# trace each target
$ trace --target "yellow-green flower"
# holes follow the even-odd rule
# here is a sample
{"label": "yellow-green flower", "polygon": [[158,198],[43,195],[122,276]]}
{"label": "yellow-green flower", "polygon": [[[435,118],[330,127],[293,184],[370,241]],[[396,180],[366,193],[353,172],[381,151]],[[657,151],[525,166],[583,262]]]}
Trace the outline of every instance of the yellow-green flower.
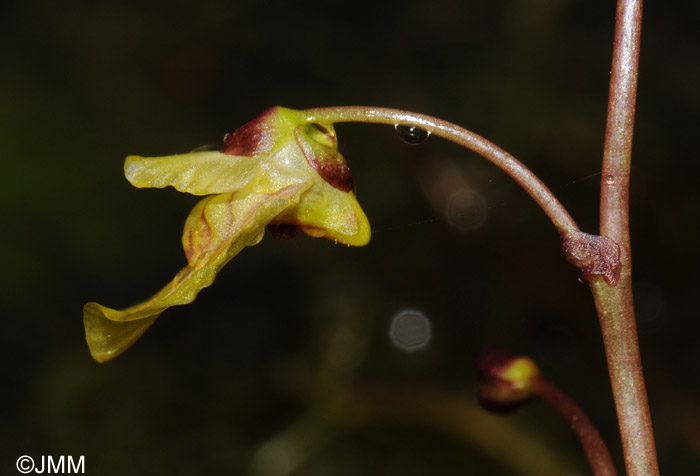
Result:
{"label": "yellow-green flower", "polygon": [[308,123],[303,112],[277,107],[267,110],[263,114],[226,137],[223,151],[205,151],[158,158],[128,157],[125,163],[125,175],[133,185],[140,188],[173,186],[179,191],[197,195],[209,195],[197,204],[186,220],[182,240],[188,263],[169,284],[148,300],[123,310],[114,310],[93,302],[84,305],[84,323],[91,354],[98,362],[104,362],[120,354],[136,341],[167,307],[191,303],[200,290],[211,285],[218,271],[244,248],[259,243],[267,226],[275,234],[288,237],[299,231],[315,237],[322,237],[353,246],[364,246],[370,239],[369,224],[352,191],[352,178],[345,160],[339,151],[332,123]]}

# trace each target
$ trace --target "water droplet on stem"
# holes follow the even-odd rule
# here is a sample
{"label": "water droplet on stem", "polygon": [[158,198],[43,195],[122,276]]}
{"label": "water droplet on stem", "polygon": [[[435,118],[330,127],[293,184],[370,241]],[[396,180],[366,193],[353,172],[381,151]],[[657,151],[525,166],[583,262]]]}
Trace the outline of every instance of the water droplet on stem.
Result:
{"label": "water droplet on stem", "polygon": [[405,143],[411,145],[415,145],[419,144],[423,142],[429,137],[430,133],[427,131],[416,126],[396,124],[395,129],[400,139]]}

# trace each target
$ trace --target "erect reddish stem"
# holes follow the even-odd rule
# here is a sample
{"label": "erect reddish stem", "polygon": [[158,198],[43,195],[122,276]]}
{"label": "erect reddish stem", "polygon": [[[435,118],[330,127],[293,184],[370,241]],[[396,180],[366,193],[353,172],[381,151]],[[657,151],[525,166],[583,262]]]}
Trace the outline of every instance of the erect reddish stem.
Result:
{"label": "erect reddish stem", "polygon": [[574,400],[564,393],[552,383],[541,376],[536,376],[531,383],[534,393],[557,409],[569,423],[579,438],[595,476],[616,476],[616,471],[609,452],[596,428],[587,416]]}
{"label": "erect reddish stem", "polygon": [[657,476],[659,472],[649,409],[642,369],[632,296],[631,259],[629,224],[629,183],[637,82],[642,12],[642,0],[620,0],[618,1],[603,162],[601,189],[600,220],[600,233],[617,243],[620,253],[620,277],[616,285],[610,285],[598,276],[589,279],[599,316],[619,423],[626,468],[628,476]]}

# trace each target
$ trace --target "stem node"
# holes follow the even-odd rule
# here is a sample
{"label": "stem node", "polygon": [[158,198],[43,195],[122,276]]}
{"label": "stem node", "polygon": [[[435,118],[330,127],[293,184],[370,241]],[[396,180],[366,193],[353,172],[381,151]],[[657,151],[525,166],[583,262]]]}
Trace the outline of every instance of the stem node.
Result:
{"label": "stem node", "polygon": [[580,231],[575,231],[562,234],[562,247],[567,260],[581,271],[583,278],[588,281],[595,277],[602,277],[609,286],[616,286],[620,278],[621,269],[620,252],[620,246],[613,240],[605,236],[588,234]]}

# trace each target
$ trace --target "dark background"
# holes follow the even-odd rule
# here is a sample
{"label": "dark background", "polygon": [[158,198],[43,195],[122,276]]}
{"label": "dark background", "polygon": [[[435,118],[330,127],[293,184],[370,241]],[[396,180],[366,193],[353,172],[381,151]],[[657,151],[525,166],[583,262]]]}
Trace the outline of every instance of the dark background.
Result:
{"label": "dark background", "polygon": [[[566,0],[349,2],[223,1],[29,1],[4,4],[0,13],[2,39],[0,161],[2,280],[0,284],[2,406],[0,474],[14,474],[19,455],[84,455],[88,475],[288,474],[325,475],[590,474],[580,446],[564,420],[539,401],[508,417],[489,417],[474,407],[474,355],[484,343],[531,355],[558,385],[573,394],[599,427],[620,466],[619,438],[597,321],[589,292],[563,258],[555,230],[526,194],[499,170],[473,154],[434,137],[416,148],[403,144],[389,126],[338,124],[340,147],[353,169],[358,197],[374,228],[368,247],[352,249],[303,236],[284,242],[269,236],[234,259],[193,305],[168,310],[131,350],[103,366],[91,360],[84,339],[80,307],[88,300],[122,308],[153,295],[185,263],[179,240],[184,219],[198,199],[169,190],[136,190],[124,180],[122,168],[126,155],[169,155],[213,143],[272,104],[296,108],[357,104],[396,107],[439,116],[484,135],[521,159],[550,186],[585,231],[597,233],[599,177],[611,52],[614,3]],[[700,114],[699,2],[647,2],[645,14],[632,180],[632,233],[640,339],[663,474],[696,474],[700,468],[700,343],[697,306],[699,215],[697,128]],[[387,334],[393,315],[405,308],[421,310],[431,321],[433,338],[425,350],[408,353],[393,346]]]}

